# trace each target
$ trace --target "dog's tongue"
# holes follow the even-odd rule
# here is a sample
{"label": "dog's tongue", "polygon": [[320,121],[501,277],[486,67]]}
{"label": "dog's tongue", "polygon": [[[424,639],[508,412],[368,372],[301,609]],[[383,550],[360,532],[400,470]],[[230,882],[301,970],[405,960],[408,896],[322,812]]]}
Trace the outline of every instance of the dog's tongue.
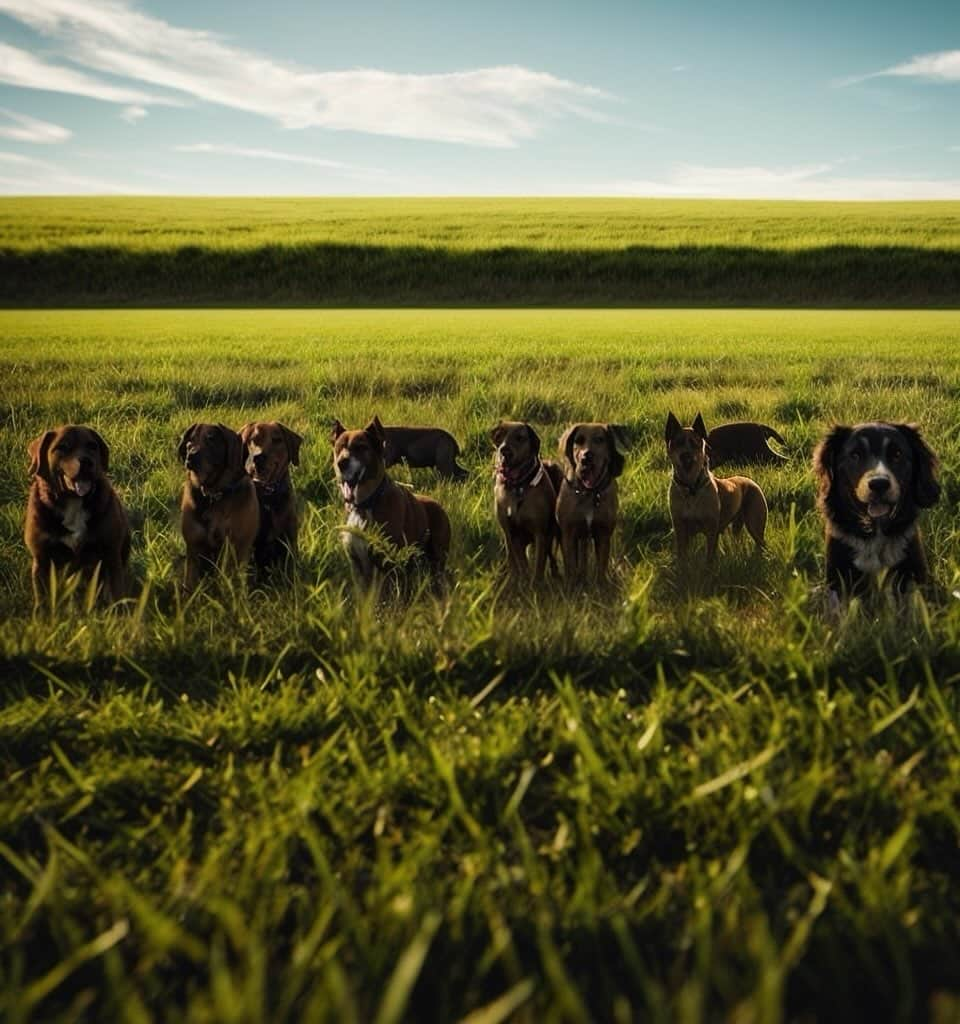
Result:
{"label": "dog's tongue", "polygon": [[355,492],[355,486],[345,480],[341,480],[341,488],[345,501],[353,501]]}
{"label": "dog's tongue", "polygon": [[594,470],[590,467],[581,469],[580,477],[584,485],[589,488],[593,488],[596,481]]}
{"label": "dog's tongue", "polygon": [[880,519],[889,516],[893,510],[893,506],[887,502],[875,501],[869,503],[867,507],[868,516],[872,519]]}
{"label": "dog's tongue", "polygon": [[75,494],[81,497],[83,497],[89,493],[92,488],[92,482],[84,479],[73,479],[71,482],[71,486]]}

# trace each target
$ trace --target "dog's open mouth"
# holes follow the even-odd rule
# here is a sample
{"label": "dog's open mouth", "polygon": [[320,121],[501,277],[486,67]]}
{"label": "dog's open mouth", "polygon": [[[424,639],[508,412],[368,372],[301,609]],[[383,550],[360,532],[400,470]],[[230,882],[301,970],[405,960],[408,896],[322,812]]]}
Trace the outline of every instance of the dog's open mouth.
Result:
{"label": "dog's open mouth", "polygon": [[344,499],[349,502],[354,502],[356,498],[356,494],[365,474],[362,468],[353,475],[342,475],[340,479],[340,486]]}
{"label": "dog's open mouth", "polygon": [[600,474],[594,465],[581,465],[578,476],[581,482],[586,488],[591,489],[596,486],[600,479]]}
{"label": "dog's open mouth", "polygon": [[93,481],[85,478],[77,477],[71,478],[64,475],[64,481],[67,488],[81,498],[89,494],[93,487]]}
{"label": "dog's open mouth", "polygon": [[879,500],[872,500],[867,505],[867,513],[871,520],[876,520],[892,517],[896,509],[896,505],[890,502]]}

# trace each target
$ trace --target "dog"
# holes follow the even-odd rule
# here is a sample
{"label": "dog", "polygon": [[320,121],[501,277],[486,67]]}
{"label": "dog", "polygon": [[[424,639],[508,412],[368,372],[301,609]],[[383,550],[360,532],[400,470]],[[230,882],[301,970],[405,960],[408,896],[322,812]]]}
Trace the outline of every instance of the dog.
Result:
{"label": "dog", "polygon": [[714,565],[719,536],[731,524],[736,534],[745,526],[759,550],[763,548],[768,509],[765,497],[758,484],[744,476],[717,478],[710,471],[705,423],[698,411],[692,427],[684,428],[671,411],[666,421],[665,440],[673,471],[669,494],[670,513],[676,539],[678,559],[686,560],[692,538],[700,533],[705,533],[707,564]]}
{"label": "dog", "polygon": [[[461,482],[469,477],[468,471],[457,464],[456,460],[460,452],[460,446],[454,437],[445,429],[434,427],[424,427],[384,426],[384,461],[386,469],[405,461],[411,468],[436,468],[439,476]],[[334,420],[333,431],[345,429],[339,420]]]}
{"label": "dog", "polygon": [[496,452],[494,495],[495,514],[504,536],[510,572],[517,578],[524,578],[531,572],[526,549],[533,543],[532,579],[539,583],[543,578],[548,558],[553,561],[552,550],[559,533],[556,521],[557,490],[562,478],[562,471],[556,463],[544,462],[540,459],[541,441],[536,432],[525,422],[501,420],[489,433]]}
{"label": "dog", "polygon": [[915,424],[881,422],[834,426],[815,448],[812,467],[818,482],[818,505],[826,525],[826,581],[834,595],[861,591],[868,580],[886,570],[897,591],[902,592],[912,584],[925,584],[928,579],[928,568],[918,523],[920,510],[935,505],[940,495],[937,457],[925,442]]}
{"label": "dog", "polygon": [[90,580],[99,565],[99,583],[114,602],[128,595],[128,564],[131,546],[131,533],[126,513],[106,474],[109,467],[109,447],[97,432],[86,426],[64,425],[40,435],[29,444],[31,482],[25,522],[25,542],[32,556],[32,578],[35,602],[38,606],[48,593],[51,568],[83,573]]}
{"label": "dog", "polygon": [[572,583],[586,576],[588,546],[591,539],[595,547],[597,580],[604,581],[607,577],[612,536],[616,522],[618,506],[617,478],[622,474],[625,462],[620,438],[616,428],[604,423],[579,423],[570,427],[561,438],[562,472],[556,503],[556,516],[560,537],[565,577]]}
{"label": "dog", "polygon": [[178,446],[178,454],[187,471],[181,502],[181,529],[186,545],[185,589],[189,592],[195,588],[202,576],[214,568],[225,549],[240,569],[247,567],[259,531],[260,513],[255,486],[245,467],[245,448],[239,434],[223,424],[194,423],[183,433]]}
{"label": "dog", "polygon": [[274,421],[256,421],[244,425],[239,432],[246,456],[245,469],[253,481],[259,506],[260,523],[254,546],[254,562],[259,575],[274,567],[288,565],[290,559],[296,559],[298,544],[298,517],[295,497],[290,480],[290,466],[298,466],[302,437],[281,423]]}
{"label": "dog", "polygon": [[355,528],[342,534],[342,541],[349,554],[356,578],[366,590],[373,584],[376,572],[384,567],[369,543],[361,532],[375,526],[397,548],[416,546],[424,556],[436,581],[441,578],[450,544],[451,530],[447,514],[439,503],[428,496],[417,494],[391,480],[386,470],[384,451],[386,436],[378,416],[361,430],[348,430],[337,420],[331,433],[334,471],[344,502],[348,526]]}
{"label": "dog", "polygon": [[780,465],[789,461],[787,457],[769,447],[767,440],[771,438],[780,444],[786,446],[786,442],[775,429],[767,425],[753,422],[737,422],[714,427],[707,435],[708,452],[711,467],[715,468],[726,462]]}

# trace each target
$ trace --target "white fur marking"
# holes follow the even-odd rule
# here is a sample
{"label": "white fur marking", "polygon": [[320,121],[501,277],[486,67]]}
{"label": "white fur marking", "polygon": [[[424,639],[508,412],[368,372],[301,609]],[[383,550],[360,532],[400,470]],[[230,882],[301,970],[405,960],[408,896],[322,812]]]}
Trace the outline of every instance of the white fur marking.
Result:
{"label": "white fur marking", "polygon": [[365,529],[368,524],[368,520],[362,511],[351,507],[347,519],[347,525],[353,529],[341,532],[341,541],[348,553],[361,567],[364,574],[369,575],[371,567],[371,555],[369,543],[355,531]]}
{"label": "white fur marking", "polygon": [[835,527],[831,527],[831,536],[849,546],[854,552],[854,566],[863,573],[876,573],[885,568],[891,568],[902,561],[916,533],[916,524],[914,524],[900,536],[890,537],[881,534],[868,538],[862,538],[847,533]]}

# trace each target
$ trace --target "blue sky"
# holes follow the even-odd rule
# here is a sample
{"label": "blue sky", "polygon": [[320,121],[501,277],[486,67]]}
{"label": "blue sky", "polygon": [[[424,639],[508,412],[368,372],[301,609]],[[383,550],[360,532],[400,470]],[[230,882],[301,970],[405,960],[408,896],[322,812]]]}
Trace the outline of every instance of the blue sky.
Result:
{"label": "blue sky", "polygon": [[241,2],[237,0],[0,0],[0,194],[91,193],[293,195],[615,195],[884,199],[960,197],[960,3],[839,0],[828,2],[692,2],[421,2]]}

